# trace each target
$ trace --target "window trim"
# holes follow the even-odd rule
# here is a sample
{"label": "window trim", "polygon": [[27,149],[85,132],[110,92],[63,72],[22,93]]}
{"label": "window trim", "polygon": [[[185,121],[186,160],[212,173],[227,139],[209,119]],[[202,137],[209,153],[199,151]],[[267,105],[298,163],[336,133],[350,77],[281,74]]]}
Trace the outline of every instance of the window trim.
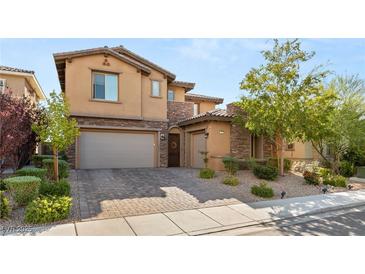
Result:
{"label": "window trim", "polygon": [[6,88],[6,79],[4,79],[0,78],[0,81],[4,81],[3,82],[4,85],[0,88],[0,92],[4,92]]}
{"label": "window trim", "polygon": [[[100,102],[111,103],[120,103],[119,84],[119,73],[106,71],[96,70],[92,70],[91,73],[91,97],[90,101]],[[110,100],[106,99],[94,98],[94,75],[96,74],[111,75],[115,75],[117,78],[117,100]]]}
{"label": "window trim", "polygon": [[[167,100],[171,102],[174,102],[175,100],[175,91],[172,89],[168,89],[167,94]],[[172,93],[173,96],[171,97],[173,97],[172,100],[169,100],[169,92],[173,92]]]}
{"label": "window trim", "polygon": [[[194,101],[193,110],[193,115],[195,116],[200,114],[200,103],[195,103]],[[197,114],[195,114],[195,105],[197,105]]]}
{"label": "window trim", "polygon": [[[161,83],[162,81],[158,79],[151,79],[151,87],[150,96],[154,98],[162,98],[161,91]],[[158,82],[159,84],[159,94],[158,96],[154,95],[153,94],[153,82]]]}

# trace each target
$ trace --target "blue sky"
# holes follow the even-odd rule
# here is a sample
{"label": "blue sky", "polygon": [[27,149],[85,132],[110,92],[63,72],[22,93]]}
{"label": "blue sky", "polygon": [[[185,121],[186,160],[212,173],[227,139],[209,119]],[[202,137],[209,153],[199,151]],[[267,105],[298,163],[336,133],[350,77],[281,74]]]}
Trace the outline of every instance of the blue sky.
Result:
{"label": "blue sky", "polygon": [[[239,83],[250,69],[264,62],[259,51],[272,48],[272,39],[141,39],[112,39],[0,39],[0,64],[27,69],[34,70],[41,85],[46,94],[53,90],[59,91],[60,88],[54,63],[52,53],[90,48],[104,46],[114,46],[121,45],[152,61],[176,74],[178,80],[196,82],[196,88],[191,92],[221,97],[225,99],[224,104],[229,103],[239,98],[242,92],[239,88]],[[326,64],[328,69],[338,74],[357,74],[365,80],[365,39],[301,39],[304,50],[316,50],[316,55],[308,66],[313,66],[319,64]]]}

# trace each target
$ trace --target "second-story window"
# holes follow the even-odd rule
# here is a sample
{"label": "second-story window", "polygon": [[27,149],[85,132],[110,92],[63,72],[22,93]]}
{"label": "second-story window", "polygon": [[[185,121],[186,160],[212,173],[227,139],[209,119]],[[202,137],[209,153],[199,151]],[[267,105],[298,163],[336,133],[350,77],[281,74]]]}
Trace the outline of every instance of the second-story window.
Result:
{"label": "second-story window", "polygon": [[200,110],[200,107],[198,103],[194,103],[194,107],[193,112],[194,110],[194,116],[199,114]]}
{"label": "second-story window", "polygon": [[152,80],[151,83],[152,85],[151,96],[158,97],[162,96],[160,94],[160,81],[154,80]]}
{"label": "second-story window", "polygon": [[175,94],[173,90],[168,90],[168,101],[174,101],[175,99]]}
{"label": "second-story window", "polygon": [[0,79],[0,92],[4,92],[6,87],[6,80],[4,79]]}
{"label": "second-story window", "polygon": [[110,74],[98,72],[94,72],[93,75],[93,99],[111,101],[118,101],[118,76],[115,74]]}

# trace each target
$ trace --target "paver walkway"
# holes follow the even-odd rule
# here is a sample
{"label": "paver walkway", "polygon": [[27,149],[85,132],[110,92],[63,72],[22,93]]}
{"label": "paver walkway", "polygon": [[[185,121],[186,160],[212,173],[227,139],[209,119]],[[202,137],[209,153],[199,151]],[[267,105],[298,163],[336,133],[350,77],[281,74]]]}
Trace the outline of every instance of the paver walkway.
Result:
{"label": "paver walkway", "polygon": [[236,204],[245,201],[243,195],[231,187],[223,184],[213,184],[208,180],[204,180],[197,178],[197,169],[173,168],[150,168],[137,168],[135,169],[115,169],[93,170],[78,170],[72,171],[70,178],[74,187],[79,188],[80,204],[80,211],[81,219],[87,219],[91,220],[131,216],[165,212],[227,205]]}
{"label": "paver walkway", "polygon": [[165,213],[160,213],[111,219],[87,221],[37,228],[21,231],[5,231],[4,235],[33,235],[56,236],[92,236],[107,235],[114,236],[119,235],[132,236],[136,235],[140,236],[155,235],[163,236],[184,235],[205,235],[211,233],[215,233],[271,221],[282,220],[304,214],[310,214],[341,209],[348,207],[365,205],[365,190],[346,192],[286,199],[277,201],[260,202],[248,205],[243,203],[232,205],[189,210],[185,210]]}

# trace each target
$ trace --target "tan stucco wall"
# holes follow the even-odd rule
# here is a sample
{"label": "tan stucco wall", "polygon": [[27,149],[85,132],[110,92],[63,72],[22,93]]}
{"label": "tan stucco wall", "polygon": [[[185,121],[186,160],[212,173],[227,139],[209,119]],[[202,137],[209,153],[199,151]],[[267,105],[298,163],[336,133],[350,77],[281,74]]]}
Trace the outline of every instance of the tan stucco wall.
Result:
{"label": "tan stucco wall", "polygon": [[[107,57],[109,66],[103,65],[105,58],[101,53],[100,55],[95,55],[73,58],[71,63],[66,60],[66,68],[65,75],[66,79],[65,88],[65,93],[70,103],[72,113],[105,116],[109,116],[123,118],[138,118],[142,117],[146,119],[166,119],[167,99],[167,81],[162,74],[153,70],[149,76],[144,76],[134,67],[114,57]],[[115,73],[119,74],[118,80],[119,88],[118,92],[119,98],[118,102],[114,102],[92,101],[92,71],[101,71]],[[151,92],[151,79],[161,81],[161,98],[153,98],[150,96]]]}
{"label": "tan stucco wall", "polygon": [[205,122],[188,126],[185,129],[185,160],[188,167],[192,166],[191,165],[191,132],[203,130],[210,134],[206,140],[206,148],[208,152],[209,161],[208,162],[208,167],[215,170],[224,170],[224,166],[222,162],[222,158],[230,154],[230,132],[231,126],[229,122],[209,121],[211,122]]}
{"label": "tan stucco wall", "polygon": [[295,142],[294,145],[294,150],[285,150],[284,155],[285,158],[294,159],[312,159],[315,157],[312,146],[310,142],[304,142],[306,143],[300,142]]}
{"label": "tan stucco wall", "polygon": [[200,105],[200,113],[202,113],[215,109],[216,104],[212,102],[201,102],[199,103]]}
{"label": "tan stucco wall", "polygon": [[37,97],[31,86],[29,84],[25,77],[14,75],[0,74],[0,79],[6,79],[6,86],[11,90],[13,95],[18,96],[22,96],[24,95],[30,97],[33,102],[37,102]]}
{"label": "tan stucco wall", "polygon": [[178,102],[185,102],[185,89],[182,87],[170,86],[169,84],[168,88],[169,90],[173,90],[175,94],[175,100],[173,101]]}

